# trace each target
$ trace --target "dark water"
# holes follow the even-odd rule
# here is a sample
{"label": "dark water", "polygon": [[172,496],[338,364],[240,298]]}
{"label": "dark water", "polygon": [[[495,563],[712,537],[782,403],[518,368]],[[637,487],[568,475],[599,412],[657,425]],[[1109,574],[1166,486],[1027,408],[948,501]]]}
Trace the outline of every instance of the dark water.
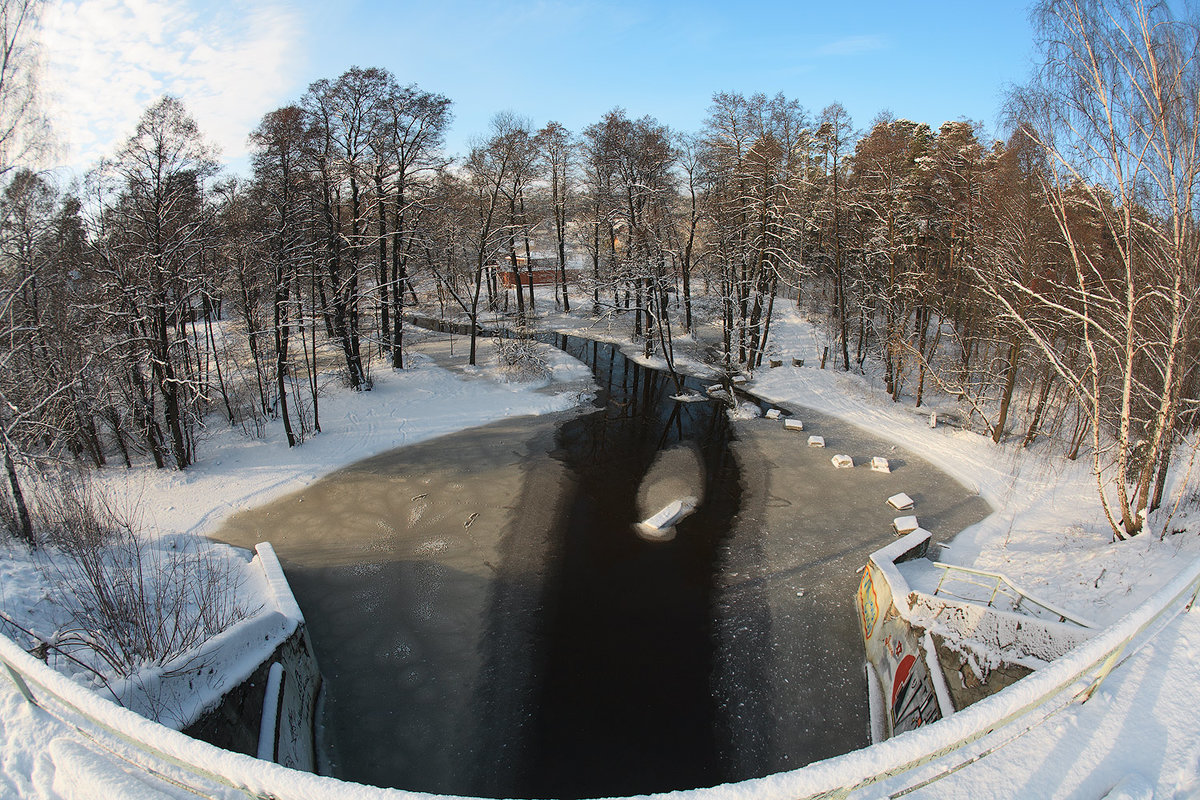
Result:
{"label": "dark water", "polygon": [[[552,797],[619,795],[709,785],[719,782],[719,750],[711,677],[714,667],[714,634],[711,610],[717,549],[737,510],[740,493],[738,467],[729,450],[730,424],[722,406],[713,402],[678,402],[670,398],[681,390],[671,377],[628,361],[615,347],[565,337],[557,344],[592,367],[603,388],[603,410],[568,422],[559,429],[556,455],[579,480],[546,588],[540,683],[526,772],[525,795]],[[678,524],[678,536],[669,542],[646,542],[634,533],[637,491],[658,451],[685,441],[699,446],[705,470],[703,501],[694,514]]]}
{"label": "dark water", "polygon": [[[500,634],[489,638],[495,649],[531,648],[524,718],[515,728],[520,743],[490,750],[505,753],[506,763],[488,770],[505,784],[485,787],[488,794],[528,797],[601,797],[707,786],[721,782],[721,739],[712,682],[716,648],[712,606],[719,547],[737,512],[741,491],[737,464],[730,451],[731,426],[723,405],[713,401],[678,402],[671,396],[704,391],[697,379],[671,376],[628,360],[615,345],[557,334],[539,336],[589,365],[599,385],[598,410],[561,424],[552,456],[566,466],[572,479],[563,523],[551,545],[533,627],[524,643]],[[689,442],[699,450],[704,469],[702,500],[695,513],[678,524],[676,537],[668,542],[648,542],[635,535],[638,490],[660,450]],[[528,605],[498,592],[490,630],[518,629]],[[495,702],[496,685],[480,705],[486,710],[520,705],[519,701]],[[511,661],[511,654],[491,652],[489,662]]]}

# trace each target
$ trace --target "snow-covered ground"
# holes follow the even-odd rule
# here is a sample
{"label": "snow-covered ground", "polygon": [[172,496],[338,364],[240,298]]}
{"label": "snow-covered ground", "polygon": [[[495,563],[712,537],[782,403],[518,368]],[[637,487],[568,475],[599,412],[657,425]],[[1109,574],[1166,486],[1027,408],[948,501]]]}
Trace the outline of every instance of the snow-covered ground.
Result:
{"label": "snow-covered ground", "polygon": [[[1087,464],[1070,462],[1046,451],[1028,452],[953,426],[928,427],[930,410],[962,415],[949,399],[936,397],[922,409],[894,403],[882,389],[859,376],[814,368],[820,347],[814,331],[793,309],[777,309],[772,352],[804,358],[808,366],[759,370],[748,388],[769,400],[797,404],[840,416],[925,457],[980,493],[998,511],[955,537],[943,560],[1006,574],[1035,596],[1105,625],[1122,617],[1200,555],[1200,515],[1179,474],[1172,477],[1166,507],[1149,517],[1149,534],[1115,544],[1101,512]],[[340,392],[322,401],[322,435],[290,451],[273,429],[263,440],[248,440],[231,431],[215,432],[204,445],[199,464],[185,472],[142,470],[103,476],[110,489],[138,497],[152,510],[147,520],[161,530],[189,533],[211,532],[230,513],[301,487],[338,466],[387,449],[509,415],[553,411],[572,406],[578,401],[578,382],[566,391],[532,391],[526,386],[495,382],[486,372],[450,372],[424,360],[412,371],[379,373],[375,391],[363,395]],[[1200,639],[1200,608],[1179,616],[1148,645],[1124,662],[1086,705],[1072,705],[1017,740],[913,796],[946,797],[1200,797],[1200,729],[1190,711],[1200,705],[1200,673],[1194,666]],[[0,680],[0,797],[67,797],[55,780],[56,753],[73,753],[72,734],[25,705],[10,684]],[[619,327],[553,316],[551,324],[601,338],[620,338]],[[555,355],[555,380],[578,381],[587,369]],[[22,594],[20,575],[2,574],[4,592]],[[1184,496],[1168,527],[1178,532],[1159,538],[1168,512]],[[766,780],[744,796],[769,796],[773,781]],[[40,588],[29,586],[29,593],[36,601]]]}
{"label": "snow-covered ground", "polygon": [[[427,341],[413,350],[408,370],[377,369],[373,391],[362,393],[334,387],[321,397],[321,433],[289,450],[280,422],[271,423],[260,438],[248,438],[242,430],[212,421],[195,463],[185,471],[109,468],[94,475],[94,486],[123,507],[137,507],[136,516],[148,534],[144,553],[201,551],[234,573],[242,606],[249,612],[272,609],[270,590],[258,569],[250,567],[249,556],[203,538],[233,513],[307,486],[337,468],[375,454],[506,417],[557,412],[575,407],[591,393],[591,372],[586,366],[550,346],[541,347],[551,374],[536,382],[509,381],[492,359],[490,341],[481,342],[481,367],[465,366],[466,349],[460,341],[451,356],[447,337],[413,336]],[[0,797],[57,797],[53,765],[46,762],[57,739],[42,729],[37,714],[24,707],[9,681],[0,679]],[[64,612],[54,600],[55,580],[23,546],[4,539],[0,544],[0,611],[47,640],[69,623]],[[77,681],[110,696],[106,682],[128,707],[156,715],[176,727],[195,713],[152,693],[159,683],[158,669],[148,668],[122,680],[94,658],[89,661],[108,681],[60,658],[57,666]],[[242,672],[244,664],[207,662],[216,674]],[[267,633],[281,640],[291,631],[278,625]]]}

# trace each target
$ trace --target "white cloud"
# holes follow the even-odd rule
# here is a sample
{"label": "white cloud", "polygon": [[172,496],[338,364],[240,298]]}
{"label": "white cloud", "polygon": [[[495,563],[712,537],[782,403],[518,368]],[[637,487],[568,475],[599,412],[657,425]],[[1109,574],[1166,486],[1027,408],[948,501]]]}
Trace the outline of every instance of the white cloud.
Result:
{"label": "white cloud", "polygon": [[827,43],[816,50],[815,54],[819,56],[842,56],[855,55],[871,51],[883,49],[886,45],[884,38],[877,35],[856,35],[846,37]]}
{"label": "white cloud", "polygon": [[265,112],[287,101],[302,55],[302,22],[296,11],[275,0],[233,4],[199,4],[185,0],[60,0],[47,7],[42,26],[43,88],[57,137],[67,147],[61,163],[80,172],[117,148],[133,131],[144,109],[165,92],[181,98],[208,140],[217,145],[226,161],[245,155],[247,135]]}

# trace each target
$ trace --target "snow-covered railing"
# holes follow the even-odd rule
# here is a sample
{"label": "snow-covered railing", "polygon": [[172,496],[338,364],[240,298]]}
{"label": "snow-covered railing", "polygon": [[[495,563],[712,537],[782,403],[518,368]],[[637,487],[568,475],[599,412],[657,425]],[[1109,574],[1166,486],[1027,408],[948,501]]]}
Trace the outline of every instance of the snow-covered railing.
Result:
{"label": "snow-covered railing", "polygon": [[[1094,623],[1033,597],[1002,574],[937,562],[933,565],[944,571],[933,593],[936,597],[940,593],[963,600],[985,603],[988,607],[994,607],[998,595],[1005,597],[1009,604],[1009,610],[1039,617],[1038,610],[1046,612],[1051,619],[1085,628],[1095,628]],[[947,579],[982,588],[988,594],[988,598],[969,597],[942,590]]]}
{"label": "snow-covered railing", "polygon": [[[1190,608],[1200,590],[1200,560],[1185,569],[1138,608],[1059,659],[1000,692],[938,722],[894,737],[874,746],[812,764],[802,768],[736,784],[671,793],[672,800],[721,800],[871,797],[894,795],[933,784],[1020,736],[1071,703],[1086,701],[1115,666],[1147,641],[1180,612]],[[281,800],[362,800],[428,797],[417,793],[362,786],[302,772],[213,747],[130,712],[51,669],[6,638],[0,636],[0,661],[20,692],[53,724],[55,719],[79,732],[79,743],[97,758],[147,780],[156,779],[172,790],[211,798],[277,798]]]}

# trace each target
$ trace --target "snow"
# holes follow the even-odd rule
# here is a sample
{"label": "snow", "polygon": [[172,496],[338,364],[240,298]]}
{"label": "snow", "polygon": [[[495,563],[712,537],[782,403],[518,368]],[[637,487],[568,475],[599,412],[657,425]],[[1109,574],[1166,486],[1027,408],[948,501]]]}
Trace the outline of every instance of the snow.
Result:
{"label": "snow", "polygon": [[[308,485],[341,466],[387,450],[510,416],[557,412],[576,407],[592,393],[590,369],[555,348],[540,346],[549,368],[549,377],[534,383],[508,382],[495,364],[472,368],[446,356],[446,336],[411,354],[409,370],[376,370],[372,392],[358,393],[343,388],[325,389],[320,404],[322,433],[289,450],[280,424],[270,425],[260,439],[247,438],[242,431],[211,422],[196,463],[184,472],[143,468],[101,470],[95,483],[111,498],[141,504],[143,523],[154,532],[146,545],[150,552],[207,548],[240,569],[244,603],[257,612],[161,668],[146,668],[127,679],[107,676],[113,693],[127,706],[179,729],[215,703],[225,689],[244,680],[303,620],[270,544],[261,544],[253,561],[242,552],[200,537],[217,529],[227,516]],[[163,785],[114,768],[67,727],[24,703],[13,682],[0,677],[0,797],[160,797]],[[21,622],[37,621],[38,634],[61,628],[67,621],[50,599],[53,589],[26,550],[11,541],[0,541],[0,609]],[[95,686],[89,672],[67,669],[68,675],[49,674],[75,689]],[[216,676],[209,685],[193,686],[197,663]],[[134,715],[139,722],[150,726],[149,742],[171,733]],[[100,702],[100,718],[108,723],[110,710],[131,714],[112,703]],[[195,750],[191,741],[179,734],[200,763],[211,763],[213,755]],[[26,655],[12,641],[3,641],[15,658]],[[98,700],[89,687],[82,694]]]}
{"label": "snow", "polygon": [[654,541],[667,541],[675,537],[675,525],[694,511],[699,501],[696,497],[689,496],[674,500],[665,505],[662,509],[644,521],[635,524],[636,532],[643,538]]}
{"label": "snow", "polygon": [[430,355],[413,352],[410,367],[402,371],[376,370],[373,389],[366,393],[340,389],[320,402],[322,432],[298,447],[289,449],[281,429],[273,429],[261,439],[246,439],[238,429],[214,430],[199,450],[199,461],[185,471],[145,470],[130,475],[119,470],[102,471],[101,480],[116,496],[142,497],[152,509],[146,522],[158,529],[200,534],[213,532],[227,516],[300,489],[339,467],[381,452],[507,417],[561,411],[579,404],[579,391],[536,391],[590,378],[590,370],[580,362],[549,346],[541,346],[553,375],[541,383],[500,382],[497,367],[448,369],[438,365]]}
{"label": "snow", "polygon": [[[930,781],[907,797],[1157,797],[1200,798],[1200,728],[1194,718],[1200,703],[1200,608],[1180,612],[1200,573],[1200,511],[1176,474],[1170,477],[1166,507],[1148,517],[1148,534],[1114,543],[1100,510],[1088,467],[1047,452],[1000,445],[956,425],[952,398],[936,397],[922,409],[891,401],[877,381],[831,369],[783,367],[755,373],[750,390],[774,404],[835,414],[933,462],[990,502],[996,513],[956,535],[943,561],[1007,575],[1040,598],[1104,626],[1078,647],[1009,688],[937,723],[852,754],[753,781],[672,795],[680,800],[767,800],[850,787],[960,740],[972,741],[950,758],[972,760],[959,769],[937,760],[863,789],[858,796],[876,797]],[[576,405],[579,392],[496,383],[486,371],[444,370],[425,357],[410,372],[378,372],[375,391],[359,396],[344,390],[322,400],[323,433],[290,452],[273,431],[262,440],[247,440],[234,431],[213,431],[200,450],[202,461],[185,472],[108,470],[105,481],[113,492],[143,498],[154,510],[148,521],[167,532],[211,532],[228,514],[302,487],[343,464],[377,452],[503,416],[559,410]],[[57,715],[25,703],[12,682],[0,678],[0,797],[124,796],[191,796],[129,770],[114,768],[102,746],[129,757],[129,744],[112,737],[94,743]],[[132,714],[66,677],[43,670],[40,663],[7,640],[0,639],[0,657],[26,671],[46,675],[45,683],[101,723],[154,743],[173,758],[204,764],[260,793],[290,798],[383,798],[398,793],[329,781],[209,747]],[[772,326],[773,352],[817,363],[820,337],[793,309],[780,307]],[[46,606],[45,588],[0,557],[0,603],[36,614]],[[1101,663],[1129,637],[1135,637],[1123,660],[1086,704],[1072,699],[1088,685],[1075,676],[1090,665]],[[554,382],[582,379],[582,366],[557,361]],[[902,552],[912,545],[908,537],[884,549]],[[898,569],[891,567],[887,577],[908,585]],[[1000,719],[1016,722],[985,735]]]}
{"label": "snow", "polygon": [[665,507],[642,523],[644,525],[659,529],[672,526],[695,509],[697,502],[696,498],[690,497],[675,500],[668,503]]}

